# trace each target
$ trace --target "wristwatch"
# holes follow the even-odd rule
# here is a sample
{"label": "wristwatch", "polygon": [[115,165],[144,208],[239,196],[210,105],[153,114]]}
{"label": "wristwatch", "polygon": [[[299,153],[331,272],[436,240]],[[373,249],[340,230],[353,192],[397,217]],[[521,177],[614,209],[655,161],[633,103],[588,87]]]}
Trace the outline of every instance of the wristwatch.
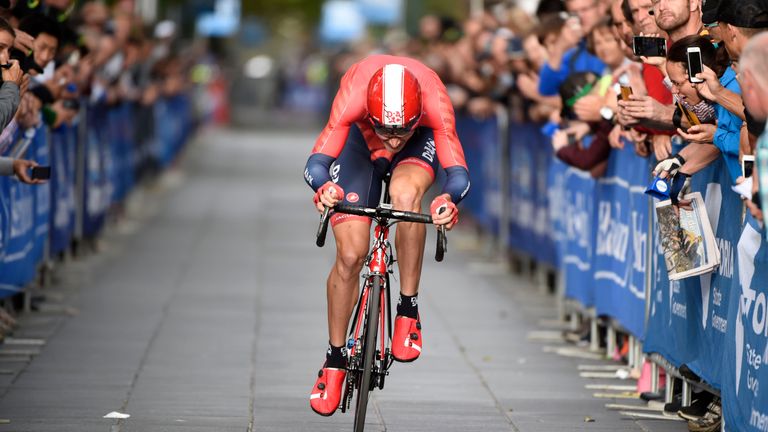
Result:
{"label": "wristwatch", "polygon": [[613,121],[614,117],[615,117],[615,113],[611,108],[607,106],[604,106],[599,110],[601,117],[607,121]]}

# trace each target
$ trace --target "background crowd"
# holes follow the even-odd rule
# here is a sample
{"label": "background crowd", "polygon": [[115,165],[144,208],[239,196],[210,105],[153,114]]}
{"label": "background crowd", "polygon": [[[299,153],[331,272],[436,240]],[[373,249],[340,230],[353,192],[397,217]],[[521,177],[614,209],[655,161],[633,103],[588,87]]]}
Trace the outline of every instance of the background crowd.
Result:
{"label": "background crowd", "polygon": [[[509,116],[510,137],[522,130],[522,125],[537,125],[557,159],[598,179],[605,177],[612,153],[629,149],[635,154],[621,159],[623,166],[612,171],[610,181],[623,182],[622,173],[640,170],[650,182],[650,172],[668,180],[673,204],[685,207],[689,204],[683,198],[702,175],[698,187],[705,196],[713,177],[725,187],[706,201],[714,224],[723,261],[712,282],[713,293],[731,285],[733,260],[759,267],[753,251],[734,258],[730,248],[743,244],[742,228],[762,227],[761,203],[768,202],[768,143],[764,134],[768,102],[768,33],[768,2],[757,0],[544,0],[533,15],[511,2],[486,2],[486,7],[461,23],[451,18],[429,15],[421,18],[418,37],[409,37],[399,31],[390,31],[379,46],[366,41],[336,56],[331,73],[337,77],[361,57],[376,51],[418,58],[437,72],[446,85],[457,115],[477,119]],[[677,356],[674,350],[663,352],[686,377],[704,385],[695,388],[693,407],[684,408],[674,400],[664,408],[672,413],[680,411],[693,430],[720,430],[720,376],[705,364],[689,368],[704,355]],[[659,37],[665,39],[663,55],[637,56],[633,49],[635,36]],[[649,296],[673,298],[680,293],[678,284],[655,283]],[[695,76],[689,76],[689,48],[700,50],[704,70]],[[595,216],[598,232],[611,223],[611,204]],[[512,187],[516,187],[515,159],[528,158],[510,145]],[[473,136],[469,130],[482,123],[460,123],[459,136]],[[759,429],[764,414],[752,410],[751,424]],[[757,165],[752,173],[744,172],[750,156],[757,154]],[[586,199],[598,202],[600,188],[591,188]],[[488,175],[476,173],[489,167],[469,164],[476,178]],[[734,316],[748,313],[738,308],[727,320],[732,327]],[[600,240],[585,234],[596,248],[600,254]],[[745,300],[737,281],[735,299]],[[697,303],[707,315],[707,297]],[[721,341],[716,338],[708,349],[719,350]],[[653,312],[646,320],[647,332],[651,332]],[[738,215],[734,217],[717,217],[720,211]],[[684,325],[689,333],[696,324],[692,321]],[[741,184],[738,195],[729,187]]]}
{"label": "background crowd", "polygon": [[[50,267],[53,258],[68,251],[75,240],[94,238],[100,233],[107,213],[120,214],[128,194],[135,184],[154,177],[158,170],[168,165],[193,128],[189,96],[194,94],[194,84],[210,82],[217,69],[204,44],[184,45],[176,25],[173,21],[145,22],[134,0],[120,0],[115,2],[62,0],[20,1],[0,1],[0,66],[2,73],[0,92],[0,174],[5,177],[0,180],[0,299],[4,300],[0,313],[0,340],[17,325],[10,311],[24,302],[27,308],[36,306],[25,288],[37,279],[38,272]],[[200,115],[210,115],[215,105],[207,95],[199,93]],[[17,295],[24,292],[26,300]]]}

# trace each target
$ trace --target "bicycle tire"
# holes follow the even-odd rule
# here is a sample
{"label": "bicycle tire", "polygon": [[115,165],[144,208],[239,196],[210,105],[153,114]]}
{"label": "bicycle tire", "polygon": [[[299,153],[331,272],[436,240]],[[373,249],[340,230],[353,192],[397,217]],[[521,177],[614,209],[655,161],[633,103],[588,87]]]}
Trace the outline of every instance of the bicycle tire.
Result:
{"label": "bicycle tire", "polygon": [[368,296],[369,305],[367,309],[365,328],[365,340],[363,348],[363,372],[360,378],[360,385],[358,389],[355,417],[354,432],[363,432],[364,430],[367,407],[371,386],[378,330],[381,287],[381,276],[372,276],[372,282],[371,291]]}

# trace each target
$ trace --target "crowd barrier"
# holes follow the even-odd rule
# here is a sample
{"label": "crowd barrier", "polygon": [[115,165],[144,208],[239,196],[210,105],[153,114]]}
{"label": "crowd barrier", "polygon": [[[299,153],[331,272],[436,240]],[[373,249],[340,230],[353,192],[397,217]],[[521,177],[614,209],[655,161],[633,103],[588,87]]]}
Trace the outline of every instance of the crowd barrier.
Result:
{"label": "crowd barrier", "polygon": [[[768,431],[768,249],[762,228],[746,213],[738,195],[732,191],[727,170],[721,159],[693,177],[692,190],[702,193],[721,256],[721,264],[713,273],[670,282],[659,242],[652,199],[643,193],[652,180],[650,172],[656,160],[636,156],[632,144],[611,152],[605,174],[595,180],[590,173],[567,166],[554,157],[550,143],[538,124],[510,124],[505,138],[498,135],[505,132],[496,118],[481,120],[460,117],[456,125],[464,147],[473,188],[463,205],[483,229],[498,237],[501,225],[508,224],[509,238],[503,241],[507,248],[541,263],[553,265],[561,276],[564,299],[603,319],[642,342],[642,351],[674,370],[684,365],[701,377],[706,388],[722,396],[726,430]],[[509,178],[508,196],[500,197],[500,179]],[[509,164],[500,163],[498,154],[508,154]],[[510,211],[498,211],[505,204]]]}
{"label": "crowd barrier", "polygon": [[[153,108],[142,108],[128,102],[113,106],[84,104],[75,123],[51,130],[45,125],[25,131],[18,130],[0,143],[0,155],[33,160],[44,166],[51,165],[51,180],[41,185],[25,185],[13,177],[0,177],[0,300],[21,292],[34,281],[42,265],[68,249],[73,241],[96,237],[103,229],[108,212],[114,205],[122,203],[137,183],[137,176],[147,164],[166,167],[173,161],[193,129],[191,104],[186,94],[159,100]],[[153,122],[139,123],[136,118],[144,118],[147,114],[153,117]],[[148,131],[152,124],[163,125]]]}

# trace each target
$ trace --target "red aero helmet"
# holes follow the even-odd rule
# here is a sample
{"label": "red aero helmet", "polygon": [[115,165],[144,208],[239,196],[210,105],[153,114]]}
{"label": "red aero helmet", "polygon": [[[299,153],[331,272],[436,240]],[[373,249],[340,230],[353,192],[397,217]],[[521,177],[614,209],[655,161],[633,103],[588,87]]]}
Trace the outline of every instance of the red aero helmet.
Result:
{"label": "red aero helmet", "polygon": [[375,131],[381,135],[405,135],[411,132],[418,123],[422,114],[422,102],[420,86],[415,76],[401,64],[388,64],[375,72],[369,83],[367,91],[367,109]]}

